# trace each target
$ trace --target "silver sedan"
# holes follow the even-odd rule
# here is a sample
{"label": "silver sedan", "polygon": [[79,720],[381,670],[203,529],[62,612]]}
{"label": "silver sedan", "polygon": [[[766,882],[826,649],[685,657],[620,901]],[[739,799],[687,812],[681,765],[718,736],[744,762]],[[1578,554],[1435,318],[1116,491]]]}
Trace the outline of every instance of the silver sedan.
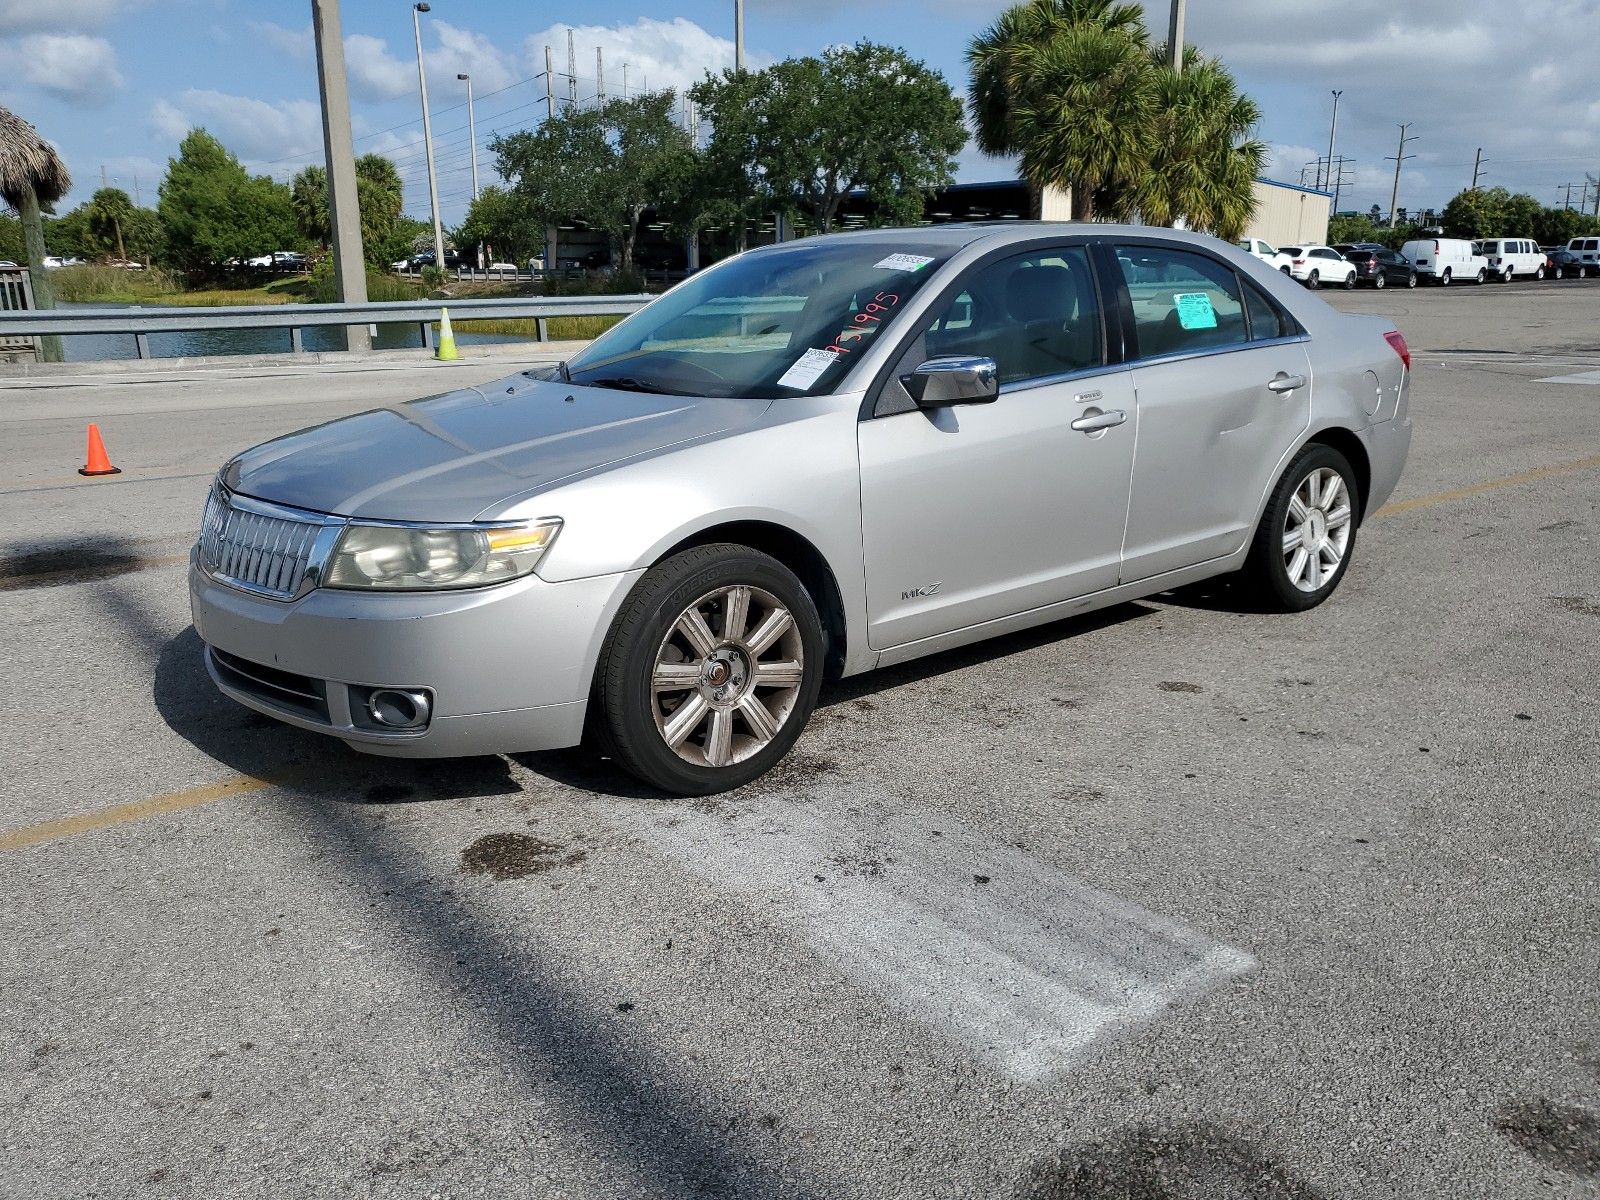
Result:
{"label": "silver sedan", "polygon": [[1360,523],[1392,493],[1409,449],[1408,347],[1387,320],[1340,314],[1249,254],[1206,236],[1150,228],[1011,223],[855,232],[760,248],[692,277],[558,367],[351,417],[257,446],[223,466],[208,502],[190,576],[193,615],[217,686],[244,705],[374,753],[423,757],[543,750],[591,739],[637,776],[668,793],[699,794],[740,786],[772,768],[798,738],[824,682],[1228,573],[1275,607],[1305,611],[1327,599],[1349,567]]}

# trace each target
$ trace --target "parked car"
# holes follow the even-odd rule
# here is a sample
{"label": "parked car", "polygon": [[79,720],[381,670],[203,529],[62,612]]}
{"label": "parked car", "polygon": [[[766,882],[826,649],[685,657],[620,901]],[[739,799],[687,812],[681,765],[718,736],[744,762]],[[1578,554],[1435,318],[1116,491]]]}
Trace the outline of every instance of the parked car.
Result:
{"label": "parked car", "polygon": [[1556,278],[1582,278],[1588,274],[1588,268],[1584,265],[1581,255],[1563,246],[1544,247],[1547,259],[1549,273]]}
{"label": "parked car", "polygon": [[1474,244],[1475,251],[1487,258],[1489,274],[1502,282],[1510,282],[1515,276],[1543,280],[1546,268],[1546,255],[1533,239],[1488,239]]}
{"label": "parked car", "polygon": [[126,270],[138,271],[146,269],[145,264],[136,260],[131,260],[113,258],[105,260],[105,265]]}
{"label": "parked car", "polygon": [[545,261],[543,255],[534,255],[528,261],[526,267],[527,271],[531,274],[536,274],[542,272],[545,268]]}
{"label": "parked car", "polygon": [[281,250],[245,259],[245,266],[269,269],[296,269],[305,265],[307,256],[299,252]]}
{"label": "parked car", "polygon": [[1352,290],[1356,283],[1356,267],[1331,247],[1316,245],[1284,247],[1282,251],[1289,261],[1280,270],[1301,281],[1309,288],[1315,289],[1325,284],[1337,284]]}
{"label": "parked car", "polygon": [[1357,283],[1367,283],[1381,290],[1390,284],[1413,288],[1417,285],[1417,273],[1408,260],[1400,253],[1382,247],[1370,248],[1353,248],[1344,253],[1345,258],[1356,266]]}
{"label": "parked car", "polygon": [[1600,274],[1600,237],[1583,237],[1570,239],[1566,248],[1578,257],[1583,268],[1582,275],[1593,273]]}
{"label": "parked car", "polygon": [[[396,270],[416,272],[435,263],[436,257],[433,251],[424,251],[393,265]],[[445,252],[445,268],[454,269],[461,265],[461,259],[458,251],[449,248]]]}
{"label": "parked car", "polygon": [[1284,252],[1273,247],[1270,243],[1258,238],[1245,238],[1236,242],[1239,248],[1277,269],[1287,268],[1290,259]]}
{"label": "parked car", "polygon": [[45,269],[57,269],[75,266],[84,265],[84,259],[74,256],[47,256],[42,260],[42,264]]}
{"label": "parked car", "polygon": [[5,269],[9,270],[20,269],[19,264],[16,263],[10,260],[0,260],[0,269]]}
{"label": "parked car", "polygon": [[1400,251],[1413,265],[1422,278],[1443,286],[1469,279],[1481,285],[1488,276],[1488,260],[1473,250],[1473,243],[1461,239],[1429,238],[1405,242]]}
{"label": "parked car", "polygon": [[515,263],[499,261],[489,264],[487,270],[491,272],[496,272],[516,274],[519,269]]}
{"label": "parked car", "polygon": [[435,757],[567,747],[593,731],[622,766],[666,793],[703,794],[744,785],[782,760],[808,720],[824,678],[851,675],[1229,573],[1270,606],[1302,612],[1328,599],[1349,567],[1360,524],[1392,494],[1410,445],[1409,349],[1388,319],[1337,312],[1242,250],[1199,234],[1127,225],[950,225],[827,235],[757,248],[691,277],[553,368],[336,420],[241,453],[223,466],[209,494],[189,576],[193,618],[215,684],[249,708],[378,754]]}

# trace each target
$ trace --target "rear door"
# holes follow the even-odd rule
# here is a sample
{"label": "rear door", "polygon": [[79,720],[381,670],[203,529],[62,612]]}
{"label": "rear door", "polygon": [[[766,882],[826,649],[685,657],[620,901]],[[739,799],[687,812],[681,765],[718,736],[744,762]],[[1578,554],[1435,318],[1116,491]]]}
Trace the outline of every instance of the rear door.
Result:
{"label": "rear door", "polygon": [[[872,415],[860,423],[858,436],[870,646],[877,649],[903,645],[1116,585],[1136,430],[1132,381],[1125,366],[1108,364],[1102,307],[1086,246],[1063,243],[975,264],[947,293],[901,357]],[[928,358],[973,354],[995,359],[1002,387],[997,402],[924,411],[915,407],[897,380]]]}
{"label": "rear door", "polygon": [[1123,553],[1122,582],[1137,581],[1232,553],[1250,536],[1261,499],[1282,458],[1309,425],[1312,380],[1305,336],[1289,314],[1225,263],[1199,250],[1128,240],[1106,248],[1107,273],[1116,272],[1122,287],[1119,304],[1125,351],[1131,362],[1139,415],[1138,444]]}

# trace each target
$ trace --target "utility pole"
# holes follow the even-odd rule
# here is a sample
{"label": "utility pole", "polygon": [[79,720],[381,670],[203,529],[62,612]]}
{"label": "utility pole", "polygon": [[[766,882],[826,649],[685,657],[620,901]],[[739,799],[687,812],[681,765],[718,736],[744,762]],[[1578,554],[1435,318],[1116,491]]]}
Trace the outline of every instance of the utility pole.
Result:
{"label": "utility pole", "polygon": [[577,66],[575,52],[574,31],[569,27],[567,34],[569,100],[572,107],[576,107],[578,102],[578,89],[576,72]]}
{"label": "utility pole", "polygon": [[424,139],[432,221],[435,259],[433,265],[443,271],[445,261],[431,125],[422,45],[420,35],[420,14],[431,10],[429,3],[414,3],[413,8],[414,30],[424,131]]}
{"label": "utility pole", "polygon": [[1184,25],[1186,0],[1172,0],[1169,30],[1168,49],[1171,67],[1175,74],[1181,74],[1184,43]]}
{"label": "utility pole", "polygon": [[622,65],[622,98],[625,102],[629,96],[628,79],[629,64],[625,61]]}
{"label": "utility pole", "polygon": [[103,163],[100,168],[102,188],[103,189],[109,186],[108,183],[106,167]]}
{"label": "utility pole", "polygon": [[135,203],[136,207],[142,207],[142,193],[140,187],[138,174],[134,174],[133,178],[135,193]]}
{"label": "utility pole", "polygon": [[[553,80],[553,48],[546,44],[544,49],[546,92],[546,122],[555,120],[556,108]],[[545,230],[545,245],[544,262],[545,278],[555,268],[557,248],[557,228],[555,224],[547,224]]]}
{"label": "utility pole", "polygon": [[1477,190],[1482,167],[1484,161],[1481,146],[1476,153],[1472,181],[1470,190],[1475,191]]}
{"label": "utility pole", "polygon": [[744,0],[735,0],[734,9],[735,53],[735,69],[742,72],[745,68],[744,37]]}
{"label": "utility pole", "polygon": [[597,45],[596,52],[597,105],[603,105],[605,101],[605,90],[603,60],[603,48]]}
{"label": "utility pole", "polygon": [[[366,280],[342,30],[338,0],[311,0],[321,102],[330,227],[332,234],[336,299],[346,303],[365,303],[367,299]],[[347,350],[370,349],[369,325],[345,326],[345,341]]]}
{"label": "utility pole", "polygon": [[[1333,162],[1339,100],[1342,95],[1342,90],[1332,90],[1333,100],[1332,121],[1330,127],[1330,131],[1328,155],[1328,169],[1330,177],[1333,170]],[[1323,190],[1327,190],[1326,183],[1332,180],[1325,180]]]}
{"label": "utility pole", "polygon": [[1565,184],[1557,186],[1556,190],[1564,190],[1565,194],[1565,199],[1563,208],[1567,210],[1571,210],[1571,189],[1574,185],[1570,182]]}
{"label": "utility pole", "polygon": [[1338,155],[1330,162],[1329,171],[1329,177],[1333,185],[1333,193],[1331,213],[1337,216],[1340,194],[1345,182],[1345,165],[1356,161],[1343,155]]}
{"label": "utility pole", "polygon": [[1589,175],[1586,171],[1586,178],[1585,187],[1588,188],[1591,184],[1594,188],[1595,198],[1592,215],[1600,218],[1600,177]]}
{"label": "utility pole", "polygon": [[1406,155],[1405,150],[1406,143],[1411,140],[1416,140],[1416,136],[1408,136],[1406,132],[1410,123],[1399,125],[1400,135],[1396,156],[1385,156],[1393,159],[1396,163],[1393,188],[1391,198],[1390,219],[1389,224],[1390,228],[1395,228],[1397,221],[1397,206],[1398,192],[1402,163],[1407,159],[1416,155]]}

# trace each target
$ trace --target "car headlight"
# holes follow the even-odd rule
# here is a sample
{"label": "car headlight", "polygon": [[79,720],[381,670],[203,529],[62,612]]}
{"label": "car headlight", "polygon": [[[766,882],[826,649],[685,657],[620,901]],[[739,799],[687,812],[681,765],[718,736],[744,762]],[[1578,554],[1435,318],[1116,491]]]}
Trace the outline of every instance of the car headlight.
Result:
{"label": "car headlight", "polygon": [[519,578],[533,571],[563,525],[559,519],[546,519],[532,524],[496,527],[414,528],[404,526],[351,524],[342,532],[324,576],[324,586],[343,589],[423,590],[481,587]]}

